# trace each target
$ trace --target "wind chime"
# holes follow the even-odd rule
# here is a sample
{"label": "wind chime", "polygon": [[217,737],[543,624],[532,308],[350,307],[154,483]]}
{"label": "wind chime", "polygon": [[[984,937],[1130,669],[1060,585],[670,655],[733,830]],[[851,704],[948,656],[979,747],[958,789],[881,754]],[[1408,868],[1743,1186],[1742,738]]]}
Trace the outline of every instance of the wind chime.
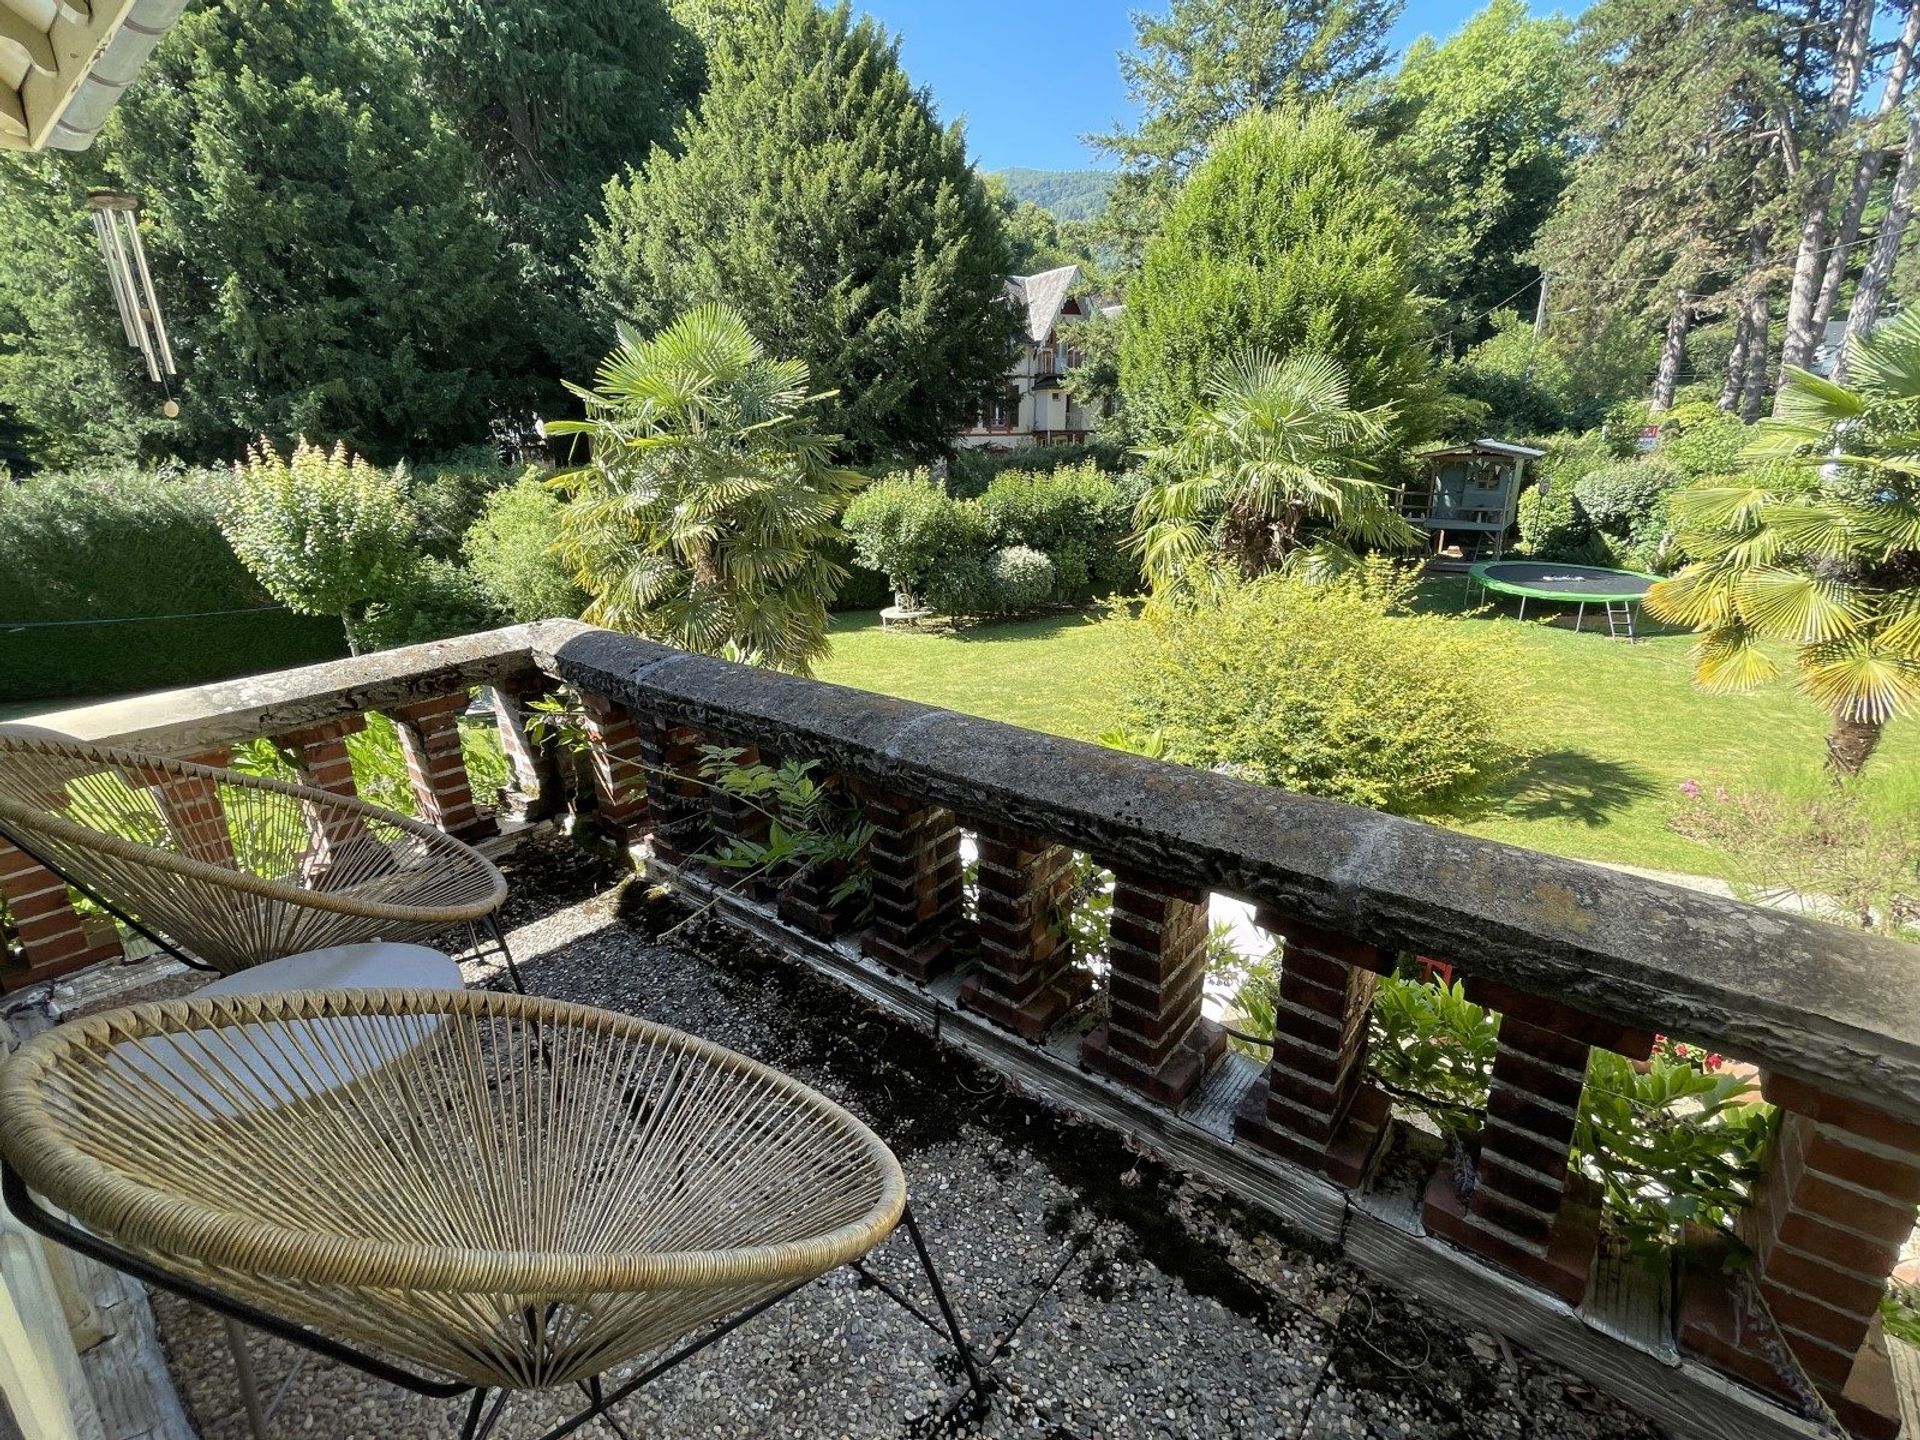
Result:
{"label": "wind chime", "polygon": [[[94,192],[88,198],[91,219],[107,269],[109,282],[127,341],[143,357],[150,379],[164,388],[177,371],[137,222],[138,202],[131,196],[113,192]],[[180,405],[169,394],[161,409],[168,418],[178,417]]]}

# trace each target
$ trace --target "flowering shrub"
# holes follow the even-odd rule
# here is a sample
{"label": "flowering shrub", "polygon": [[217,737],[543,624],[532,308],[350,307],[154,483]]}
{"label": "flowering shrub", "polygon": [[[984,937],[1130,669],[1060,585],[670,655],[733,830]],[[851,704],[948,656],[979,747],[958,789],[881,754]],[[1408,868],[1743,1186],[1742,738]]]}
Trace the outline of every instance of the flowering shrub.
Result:
{"label": "flowering shrub", "polygon": [[1710,845],[1734,862],[1740,877],[1736,884],[1752,898],[1765,900],[1786,892],[1795,903],[1829,919],[1894,934],[1920,923],[1920,818],[1900,794],[1869,793],[1859,781],[1838,785],[1826,780],[1777,788],[1761,786],[1736,793],[1689,778],[1679,786],[1682,799],[1668,823],[1676,832]]}
{"label": "flowering shrub", "polygon": [[999,609],[1015,614],[1033,610],[1045,604],[1053,594],[1056,568],[1044,553],[1024,545],[1014,545],[995,550],[987,563]]}

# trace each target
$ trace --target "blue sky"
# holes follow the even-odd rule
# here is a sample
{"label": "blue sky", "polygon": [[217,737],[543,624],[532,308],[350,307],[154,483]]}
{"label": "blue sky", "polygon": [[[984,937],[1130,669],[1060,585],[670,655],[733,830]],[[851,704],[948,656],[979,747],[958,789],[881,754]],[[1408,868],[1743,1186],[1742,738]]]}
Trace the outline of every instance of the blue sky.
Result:
{"label": "blue sky", "polygon": [[[1130,9],[1163,9],[1164,0],[964,0],[854,0],[901,39],[904,63],[915,83],[931,89],[943,120],[964,117],[975,160],[988,170],[1020,165],[1044,169],[1085,168],[1103,163],[1080,142],[1084,133],[1106,130],[1131,116],[1114,57],[1131,43]],[[1397,51],[1425,32],[1445,37],[1485,0],[1411,0],[1391,37]],[[1535,2],[1533,9],[1544,13],[1556,7]]]}

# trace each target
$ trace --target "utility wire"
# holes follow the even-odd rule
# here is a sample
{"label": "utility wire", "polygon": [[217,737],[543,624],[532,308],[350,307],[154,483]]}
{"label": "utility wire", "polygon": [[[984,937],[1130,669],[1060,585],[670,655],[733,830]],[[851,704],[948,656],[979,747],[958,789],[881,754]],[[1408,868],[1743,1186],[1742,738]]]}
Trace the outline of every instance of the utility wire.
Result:
{"label": "utility wire", "polygon": [[289,607],[272,605],[208,611],[94,619],[80,619],[49,621],[0,621],[0,629],[10,633],[22,631],[182,620],[283,611]]}

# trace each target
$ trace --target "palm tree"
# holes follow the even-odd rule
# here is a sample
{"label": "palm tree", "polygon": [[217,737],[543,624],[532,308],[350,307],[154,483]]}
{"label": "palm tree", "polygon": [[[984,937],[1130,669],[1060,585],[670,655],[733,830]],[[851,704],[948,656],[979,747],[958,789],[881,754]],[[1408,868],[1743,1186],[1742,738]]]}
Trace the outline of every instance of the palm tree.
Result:
{"label": "palm tree", "polygon": [[690,311],[650,339],[621,328],[618,348],[602,363],[592,391],[570,386],[585,404],[585,420],[548,422],[546,434],[586,436],[590,462],[554,478],[570,501],[562,513],[558,553],[591,599],[583,618],[699,651],[803,674],[826,649],[827,607],[846,574],[824,547],[838,535],[837,516],[865,478],[827,463],[837,437],[811,429],[804,410],[827,396],[809,393],[805,362],[769,358],[737,311],[711,304]]}
{"label": "palm tree", "polygon": [[1178,477],[1145,493],[1136,510],[1136,546],[1150,581],[1163,586],[1209,552],[1223,553],[1248,577],[1279,568],[1331,575],[1355,563],[1354,544],[1405,549],[1421,537],[1394,509],[1385,486],[1369,477],[1357,451],[1381,443],[1394,416],[1390,406],[1351,409],[1346,374],[1337,361],[1319,354],[1298,354],[1282,360],[1258,348],[1216,366],[1207,389],[1207,402],[1172,444],[1142,452]]}
{"label": "palm tree", "polygon": [[1920,701],[1920,307],[1912,307],[1849,347],[1851,387],[1790,366],[1773,419],[1762,421],[1743,458],[1758,468],[1749,483],[1676,492],[1670,502],[1677,542],[1691,562],[1651,590],[1647,604],[1656,614],[1694,627],[1702,636],[1692,651],[1697,682],[1710,689],[1735,692],[1775,677],[1780,669],[1761,646],[1766,639],[1794,646],[1800,689],[1831,713],[1827,763],[1837,775],[1856,775],[1872,755],[1886,723]]}

